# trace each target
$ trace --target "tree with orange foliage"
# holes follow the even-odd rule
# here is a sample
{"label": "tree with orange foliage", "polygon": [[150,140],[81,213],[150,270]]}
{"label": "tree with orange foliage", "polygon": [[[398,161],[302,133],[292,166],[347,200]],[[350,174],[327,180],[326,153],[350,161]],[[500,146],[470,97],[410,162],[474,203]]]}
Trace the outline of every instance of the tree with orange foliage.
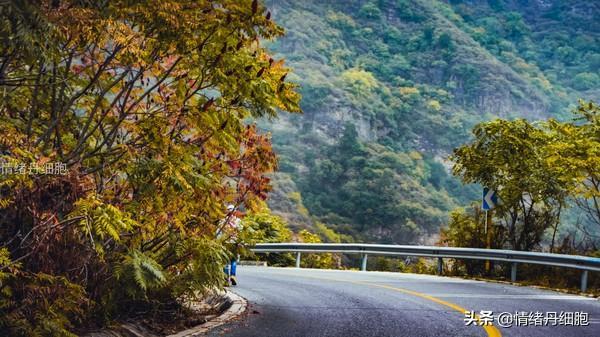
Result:
{"label": "tree with orange foliage", "polygon": [[257,1],[243,0],[84,1],[80,0],[1,2],[0,7],[0,133],[0,260],[0,335],[68,335],[91,317],[102,321],[135,312],[145,311],[220,284],[226,253],[214,239],[215,226],[223,216],[225,203],[243,204],[250,209],[271,189],[266,174],[275,169],[277,163],[268,136],[259,134],[256,127],[245,122],[248,117],[275,116],[278,110],[299,112],[295,84],[285,81],[288,69],[270,57],[259,41],[278,37],[284,32]]}

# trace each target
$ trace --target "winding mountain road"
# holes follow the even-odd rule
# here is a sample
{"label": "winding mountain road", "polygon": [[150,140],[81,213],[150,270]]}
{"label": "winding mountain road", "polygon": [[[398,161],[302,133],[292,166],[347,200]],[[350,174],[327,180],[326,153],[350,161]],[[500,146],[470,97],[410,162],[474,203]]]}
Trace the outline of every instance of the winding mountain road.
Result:
{"label": "winding mountain road", "polygon": [[[556,336],[579,337],[600,337],[600,300],[593,298],[564,294],[540,289],[464,279],[426,275],[395,273],[260,267],[243,266],[238,269],[239,285],[231,289],[249,301],[249,308],[243,316],[210,332],[209,336],[269,337],[316,336],[373,336],[414,337],[485,336],[552,337]],[[516,321],[508,328],[508,317],[515,319],[515,312],[533,313],[527,319],[517,318],[523,324],[526,320],[530,326],[516,326]],[[495,318],[492,325],[478,325],[486,321],[484,310],[493,312]],[[465,315],[465,310],[481,315],[478,322],[476,316],[470,325],[470,315]],[[558,317],[562,311],[563,322],[569,325],[551,325],[562,321],[552,318],[555,312]],[[587,320],[588,326],[571,325]],[[498,319],[502,312],[511,313],[502,315],[503,323],[499,324]],[[570,313],[585,313],[573,317]],[[534,326],[537,322],[543,325]]]}

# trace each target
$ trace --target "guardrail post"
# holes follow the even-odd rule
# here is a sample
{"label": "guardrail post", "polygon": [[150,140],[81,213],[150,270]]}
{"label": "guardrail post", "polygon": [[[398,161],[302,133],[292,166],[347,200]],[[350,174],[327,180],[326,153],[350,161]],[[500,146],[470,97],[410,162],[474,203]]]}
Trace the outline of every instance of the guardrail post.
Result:
{"label": "guardrail post", "polygon": [[437,266],[437,273],[438,275],[442,275],[443,271],[443,259],[440,257],[438,257]]}
{"label": "guardrail post", "polygon": [[512,282],[516,282],[517,274],[517,262],[513,262],[511,266],[511,280]]}
{"label": "guardrail post", "polygon": [[367,267],[367,261],[368,255],[366,254],[362,254],[361,269],[362,271],[366,271]]}
{"label": "guardrail post", "polygon": [[300,268],[301,256],[301,252],[297,252],[296,255],[296,268]]}
{"label": "guardrail post", "polygon": [[586,292],[587,288],[588,276],[588,270],[583,270],[581,277],[581,292]]}

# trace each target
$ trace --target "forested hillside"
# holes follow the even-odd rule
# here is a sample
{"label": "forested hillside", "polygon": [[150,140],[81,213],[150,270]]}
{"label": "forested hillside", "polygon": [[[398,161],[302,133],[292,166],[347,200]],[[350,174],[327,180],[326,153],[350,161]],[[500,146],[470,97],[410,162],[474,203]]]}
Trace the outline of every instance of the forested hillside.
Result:
{"label": "forested hillside", "polygon": [[275,147],[280,157],[280,172],[276,177],[271,206],[297,227],[314,226],[321,222],[341,233],[350,235],[359,240],[406,243],[425,238],[445,222],[449,210],[479,197],[477,187],[463,185],[447,173],[450,164],[445,159],[452,149],[468,140],[471,128],[478,122],[492,119],[523,117],[533,120],[549,117],[570,118],[570,111],[579,98],[599,99],[600,31],[597,17],[600,12],[598,4],[590,1],[507,1],[365,0],[299,1],[273,0],[266,2],[273,16],[286,30],[286,36],[268,46],[279,57],[285,57],[294,71],[287,78],[301,85],[303,115],[287,117],[268,127],[273,131]]}

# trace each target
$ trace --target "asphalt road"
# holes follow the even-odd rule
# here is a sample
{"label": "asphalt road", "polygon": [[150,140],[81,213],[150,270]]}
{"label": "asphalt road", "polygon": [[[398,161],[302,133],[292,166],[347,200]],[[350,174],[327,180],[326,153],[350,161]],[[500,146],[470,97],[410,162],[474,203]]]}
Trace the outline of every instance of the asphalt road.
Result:
{"label": "asphalt road", "polygon": [[[209,336],[269,337],[318,336],[391,336],[395,337],[460,336],[539,336],[547,337],[562,336],[571,337],[600,336],[600,303],[598,299],[564,294],[534,288],[427,275],[375,272],[344,271],[240,266],[238,270],[239,285],[231,289],[249,301],[249,308],[243,316],[210,332]],[[583,312],[588,314],[589,326],[552,326],[553,317],[547,322],[548,326],[521,326],[503,327],[495,320],[492,326],[466,325],[464,310],[472,310],[479,315],[481,310],[493,312],[496,316],[503,312],[533,312],[532,318],[518,320],[544,324],[539,315],[546,317],[554,312]],[[515,316],[504,314],[504,319]],[[505,319],[503,325],[509,325]]]}

